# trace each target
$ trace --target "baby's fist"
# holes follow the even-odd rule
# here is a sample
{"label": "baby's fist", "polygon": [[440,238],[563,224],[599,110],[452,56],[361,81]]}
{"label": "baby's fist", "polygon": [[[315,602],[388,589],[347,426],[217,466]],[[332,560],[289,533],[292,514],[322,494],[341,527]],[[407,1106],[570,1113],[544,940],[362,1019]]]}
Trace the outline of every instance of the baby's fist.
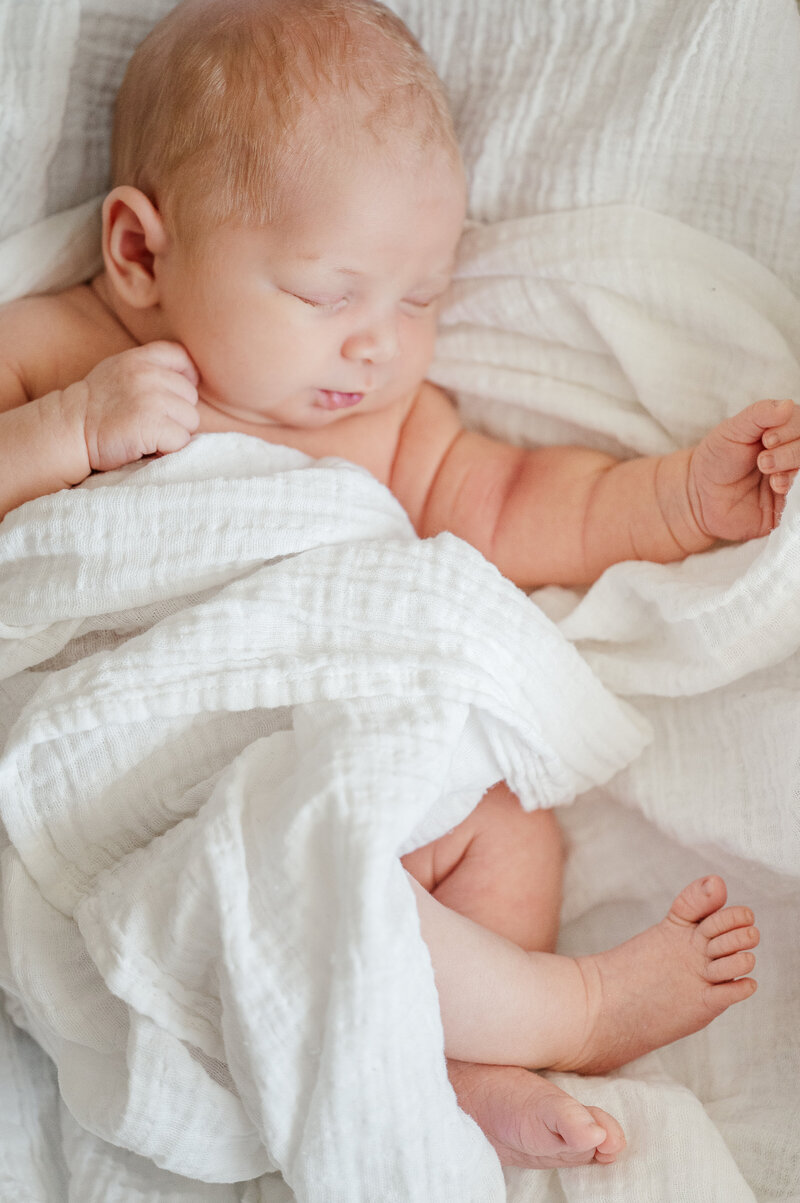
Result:
{"label": "baby's fist", "polygon": [[690,461],[689,496],[699,529],[711,537],[739,541],[767,534],[778,523],[786,495],[800,467],[800,408],[790,400],[763,400],[754,403],[714,428],[694,450]]}
{"label": "baby's fist", "polygon": [[105,471],[133,462],[147,455],[175,451],[186,445],[200,423],[197,409],[199,376],[191,358],[179,343],[160,341],[130,349],[101,361],[85,378],[65,391],[68,402],[80,412],[89,464],[92,470]]}

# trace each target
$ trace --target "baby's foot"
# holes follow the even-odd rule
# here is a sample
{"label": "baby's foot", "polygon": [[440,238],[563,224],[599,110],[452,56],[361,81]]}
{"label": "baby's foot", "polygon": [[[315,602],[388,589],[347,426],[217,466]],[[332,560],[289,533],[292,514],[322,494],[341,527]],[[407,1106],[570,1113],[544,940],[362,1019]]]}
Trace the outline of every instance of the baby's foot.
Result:
{"label": "baby's foot", "polygon": [[589,1022],[580,1047],[555,1068],[595,1074],[606,1072],[703,1027],[734,1003],[747,999],[756,990],[756,982],[747,976],[756,964],[752,950],[760,940],[750,908],[738,906],[723,909],[727,893],[723,879],[712,876],[694,881],[678,895],[665,919],[618,947],[599,955],[576,958],[583,975],[589,1007]]}
{"label": "baby's foot", "polygon": [[459,1104],[481,1127],[504,1165],[538,1169],[557,1168],[587,1164],[593,1161],[610,1164],[625,1146],[625,1138],[618,1122],[598,1107],[585,1107],[550,1081],[528,1070],[507,1066],[478,1065],[449,1060],[448,1070]]}

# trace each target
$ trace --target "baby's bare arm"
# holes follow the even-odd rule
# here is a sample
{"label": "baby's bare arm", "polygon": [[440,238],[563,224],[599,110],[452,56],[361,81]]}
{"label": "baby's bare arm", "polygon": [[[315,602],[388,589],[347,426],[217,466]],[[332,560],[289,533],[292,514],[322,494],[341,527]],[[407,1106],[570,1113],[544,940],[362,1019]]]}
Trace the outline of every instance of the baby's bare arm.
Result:
{"label": "baby's bare arm", "polygon": [[153,453],[176,450],[184,446],[197,426],[197,373],[186,351],[177,344],[160,341],[137,347],[117,323],[110,324],[90,290],[78,288],[55,297],[28,298],[0,310],[0,517],[27,501],[79,483],[94,470],[110,470]]}
{"label": "baby's bare arm", "polygon": [[68,487],[85,478],[89,472],[85,443],[75,414],[65,402],[63,389],[52,388],[40,396],[31,396],[31,383],[58,375],[51,357],[61,334],[57,307],[50,298],[31,299],[0,308],[0,517],[28,500]]}
{"label": "baby's bare arm", "polygon": [[27,501],[66,488],[83,480],[90,472],[85,446],[68,408],[63,407],[61,393],[51,394],[0,414],[0,517]]}
{"label": "baby's bare arm", "polygon": [[[407,508],[419,534],[424,537],[447,530],[470,542],[514,582],[527,589],[553,583],[570,586],[592,583],[611,564],[627,559],[676,560],[709,547],[714,540],[698,530],[688,503],[687,476],[691,451],[621,462],[603,453],[579,447],[547,447],[525,450],[462,428],[453,407],[439,390],[426,387],[403,429],[392,479],[392,489]],[[431,459],[434,440],[439,458],[423,475],[417,469]]]}
{"label": "baby's bare arm", "polygon": [[767,535],[779,521],[786,493],[800,468],[800,408],[790,400],[758,400],[716,425],[697,445],[660,456],[620,461],[599,452],[572,446],[522,450],[472,432],[458,431],[451,440],[413,521],[422,536],[447,529],[471,542],[507,576],[525,589],[545,584],[582,585],[593,583],[606,568],[623,560],[676,561],[711,547],[717,540],[742,541]]}
{"label": "baby's bare arm", "polygon": [[424,511],[421,534],[447,529],[473,543],[502,573],[526,590],[547,584],[578,586],[592,583],[612,564],[635,558],[668,563],[709,547],[714,541],[700,534],[677,499],[686,495],[685,478],[689,457],[676,456],[619,461],[603,453],[579,447],[548,447],[526,450],[500,444],[481,435],[465,432],[451,450]]}

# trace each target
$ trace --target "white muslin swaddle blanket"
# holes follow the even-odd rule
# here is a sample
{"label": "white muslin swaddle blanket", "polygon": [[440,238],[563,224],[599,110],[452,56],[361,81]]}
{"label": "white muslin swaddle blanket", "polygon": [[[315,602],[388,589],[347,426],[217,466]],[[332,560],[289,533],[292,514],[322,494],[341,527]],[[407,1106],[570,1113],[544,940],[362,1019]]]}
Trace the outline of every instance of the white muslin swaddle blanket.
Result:
{"label": "white muslin swaddle blanket", "polygon": [[188,1178],[231,1183],[277,1167],[304,1200],[387,1199],[416,1179],[430,1198],[490,1199],[502,1180],[478,1130],[458,1109],[447,1080],[432,972],[399,854],[440,834],[466,815],[491,783],[505,777],[528,807],[559,803],[610,776],[644,746],[647,725],[609,695],[553,625],[473,550],[450,536],[419,542],[395,499],[364,471],[235,435],[199,436],[183,453],[91,480],[88,487],[31,503],[5,519],[0,593],[6,708],[14,713],[0,767],[0,800],[8,841],[2,860],[4,935],[0,980],[16,1004],[12,1011],[55,1059],[65,1105],[86,1129]]}

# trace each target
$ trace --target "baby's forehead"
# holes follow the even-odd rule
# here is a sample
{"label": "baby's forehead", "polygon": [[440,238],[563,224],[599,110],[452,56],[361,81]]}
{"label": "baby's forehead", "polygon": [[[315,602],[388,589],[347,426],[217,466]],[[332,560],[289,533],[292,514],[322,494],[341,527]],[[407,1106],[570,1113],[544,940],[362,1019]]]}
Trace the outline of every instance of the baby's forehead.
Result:
{"label": "baby's forehead", "polygon": [[406,199],[424,206],[433,215],[446,210],[448,215],[466,206],[466,180],[461,160],[440,143],[423,144],[406,130],[394,131],[382,138],[376,138],[370,131],[359,128],[348,138],[330,137],[305,160],[304,167],[295,178],[287,196],[291,206],[289,215],[302,220],[309,210],[331,216],[340,211],[336,204],[345,193],[353,203],[345,212],[357,212],[362,202],[374,207],[396,208],[398,200]]}
{"label": "baby's forehead", "polygon": [[304,274],[339,278],[351,286],[370,278],[413,275],[414,279],[447,282],[452,271],[456,247],[462,231],[466,204],[463,176],[443,155],[417,152],[411,172],[404,167],[395,148],[386,148],[383,153],[348,154],[346,147],[338,153],[328,145],[324,157],[283,191],[280,205],[268,222],[232,222],[227,236],[235,239],[235,256],[244,268],[249,261],[300,268]]}
{"label": "baby's forehead", "polygon": [[301,88],[296,91],[294,118],[289,138],[299,153],[316,152],[323,155],[332,149],[337,156],[366,154],[388,156],[396,162],[398,171],[413,170],[421,158],[441,159],[461,168],[460,149],[447,124],[433,119],[431,95],[421,86],[393,86],[390,79],[386,79],[386,90],[378,91],[364,86],[364,80],[345,75]]}

